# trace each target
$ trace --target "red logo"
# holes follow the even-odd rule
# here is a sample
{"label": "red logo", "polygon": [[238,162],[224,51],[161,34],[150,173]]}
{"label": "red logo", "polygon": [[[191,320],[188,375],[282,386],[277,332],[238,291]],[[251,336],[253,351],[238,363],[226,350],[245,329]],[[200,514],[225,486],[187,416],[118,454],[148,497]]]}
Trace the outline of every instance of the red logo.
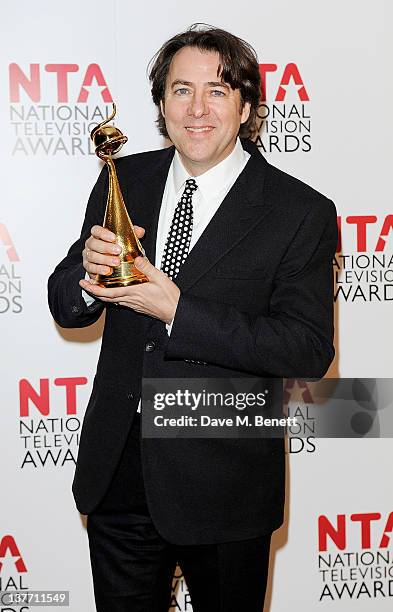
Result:
{"label": "red logo", "polygon": [[[285,67],[277,90],[275,94],[274,100],[280,102],[284,101],[287,93],[287,87],[291,84],[297,88],[297,93],[300,101],[304,102],[310,100],[299,70],[295,63],[288,63]],[[262,82],[261,85],[262,94],[261,101],[267,101],[267,77],[268,73],[276,72],[278,67],[277,64],[259,64],[259,68]]]}
{"label": "red logo", "polygon": [[[50,400],[49,379],[44,378],[40,380],[40,387],[39,392],[35,390],[28,380],[24,379],[20,380],[19,386],[20,404],[20,417],[29,417],[29,401],[31,401],[43,416],[48,416],[50,412]],[[66,415],[75,415],[77,411],[76,392],[77,385],[83,385],[87,384],[87,377],[70,377],[68,378],[56,378],[53,385],[65,387],[66,399]]]}
{"label": "red logo", "polygon": [[[46,64],[44,67],[44,74],[43,76],[40,64],[30,64],[28,71],[24,71],[18,64],[12,63],[9,67],[9,78],[10,102],[19,103],[22,89],[31,101],[36,103],[41,101],[41,84],[42,78],[47,73],[54,75],[48,78],[55,79],[57,88],[57,102],[62,103],[69,103],[68,85],[71,73],[79,73],[80,67],[76,64]],[[96,85],[102,88],[100,93],[103,101],[108,103],[112,102],[112,97],[102,71],[98,64],[89,64],[84,74],[82,80],[78,74],[81,84],[76,103],[85,103],[90,93],[88,89],[95,81]]]}
{"label": "red logo", "polygon": [[[338,549],[345,550],[347,546],[347,521],[349,520],[355,523],[359,523],[360,544],[362,549],[370,549],[374,543],[372,543],[371,528],[371,524],[376,521],[381,521],[382,515],[378,512],[372,513],[364,513],[352,514],[348,517],[344,514],[337,515],[336,524],[331,523],[327,516],[321,515],[318,519],[319,547],[319,551],[327,551],[327,541],[328,537]],[[393,529],[393,511],[388,516],[387,520],[383,524],[384,526],[381,537],[377,543],[379,548],[387,548],[390,541],[390,534]]]}
{"label": "red logo", "polygon": [[[378,222],[377,216],[373,215],[353,215],[345,217],[345,222],[349,225],[355,226],[357,249],[358,252],[366,252],[369,246],[368,242],[368,227]],[[388,235],[393,228],[393,214],[389,214],[385,218],[379,233],[379,237],[374,248],[375,252],[380,252],[384,251],[386,243],[386,239]],[[339,236],[337,248],[338,253],[342,251],[342,228],[343,220],[341,216],[338,216],[338,224]]]}
{"label": "red logo", "polygon": [[[4,535],[0,542],[0,559],[4,559],[9,551],[10,556],[14,557],[15,568],[19,573],[23,573],[27,572],[27,569],[19,550],[14,539],[12,535]],[[0,573],[4,564],[0,560]]]}
{"label": "red logo", "polygon": [[20,261],[14,245],[12,241],[11,237],[5,225],[0,223],[0,242],[6,247],[6,251],[8,258],[10,262],[16,262]]}

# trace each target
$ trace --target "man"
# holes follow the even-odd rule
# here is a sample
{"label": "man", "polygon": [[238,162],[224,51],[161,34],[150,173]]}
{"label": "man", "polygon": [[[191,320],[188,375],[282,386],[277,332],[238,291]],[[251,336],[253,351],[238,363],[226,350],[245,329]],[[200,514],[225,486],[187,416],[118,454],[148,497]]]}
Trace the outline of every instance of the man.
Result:
{"label": "man", "polygon": [[323,377],[333,357],[332,262],[337,240],[335,205],[318,192],[268,164],[249,138],[254,132],[260,93],[260,78],[256,55],[248,44],[223,30],[193,28],[170,39],[157,53],[150,73],[153,99],[158,108],[160,132],[173,142],[172,148],[119,158],[116,166],[131,215],[148,256],[134,260],[137,268],[148,276],[150,282],[125,288],[108,289],[95,284],[95,274],[108,274],[119,262],[115,236],[101,226],[107,197],[107,174],[104,168],[92,192],[80,237],[49,279],[49,304],[55,320],[64,327],[82,327],[94,323],[106,309],[106,321],[98,367],[84,421],[73,489],[78,509],[88,515],[88,530],[97,612],[169,609],[171,576],[178,560],[185,576],[195,612],[248,610],[261,612],[264,600],[271,533],[282,524],[284,496],[284,452],[282,440],[240,439],[141,439],[139,407],[142,377],[157,378]]}

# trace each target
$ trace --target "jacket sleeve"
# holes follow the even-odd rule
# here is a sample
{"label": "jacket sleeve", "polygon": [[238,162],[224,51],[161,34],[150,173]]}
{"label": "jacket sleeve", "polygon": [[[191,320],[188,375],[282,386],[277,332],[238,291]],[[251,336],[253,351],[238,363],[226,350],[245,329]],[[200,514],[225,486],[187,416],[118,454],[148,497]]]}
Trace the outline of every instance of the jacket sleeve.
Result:
{"label": "jacket sleeve", "polygon": [[104,166],[90,195],[80,237],[71,247],[66,256],[57,266],[48,281],[48,302],[51,313],[56,322],[62,327],[84,327],[92,324],[99,318],[104,308],[104,303],[98,300],[88,306],[83,298],[79,280],[85,277],[85,272],[82,262],[82,252],[86,240],[90,234],[91,227],[96,224],[102,225],[104,217],[108,187],[107,170]]}
{"label": "jacket sleeve", "polygon": [[270,375],[279,377],[320,378],[325,374],[334,356],[333,338],[334,334],[333,315],[333,260],[337,244],[337,216],[333,202],[325,199],[321,205],[312,206],[300,226],[293,240],[289,245],[276,271],[268,315],[251,315],[230,305],[184,293],[180,296],[166,353],[167,358],[196,360],[258,375]]}

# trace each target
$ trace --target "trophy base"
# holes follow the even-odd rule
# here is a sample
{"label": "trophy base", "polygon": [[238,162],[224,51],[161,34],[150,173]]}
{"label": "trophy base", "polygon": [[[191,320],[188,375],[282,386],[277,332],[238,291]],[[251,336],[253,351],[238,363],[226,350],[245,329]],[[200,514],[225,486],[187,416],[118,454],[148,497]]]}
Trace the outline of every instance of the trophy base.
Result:
{"label": "trophy base", "polygon": [[109,276],[101,275],[97,275],[97,280],[101,286],[110,288],[113,287],[124,287],[148,282],[148,278],[141,272],[137,270],[132,262],[124,262],[119,266],[113,268],[113,272]]}
{"label": "trophy base", "polygon": [[124,287],[143,283],[148,282],[147,277],[141,278],[129,277],[131,278],[120,278],[111,280],[105,279],[105,281],[99,279],[99,284],[105,287],[109,288]]}

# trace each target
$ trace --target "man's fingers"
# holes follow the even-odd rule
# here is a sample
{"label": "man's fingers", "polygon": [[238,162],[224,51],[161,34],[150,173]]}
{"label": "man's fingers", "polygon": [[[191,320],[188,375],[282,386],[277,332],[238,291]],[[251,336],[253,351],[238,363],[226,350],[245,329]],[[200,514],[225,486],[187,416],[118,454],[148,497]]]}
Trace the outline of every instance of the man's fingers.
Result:
{"label": "man's fingers", "polygon": [[108,242],[112,242],[112,243],[116,241],[116,235],[108,229],[101,226],[96,225],[91,228],[91,232],[92,236],[101,240]]}
{"label": "man's fingers", "polygon": [[[91,236],[85,241],[85,248],[82,253],[83,265],[85,269],[91,277],[97,274],[104,275],[108,275],[112,273],[113,267],[120,266],[120,259],[121,249],[120,245],[115,242],[116,238],[115,234],[103,227],[96,225],[91,228]],[[138,238],[142,238],[145,233],[145,229],[139,226],[134,226],[135,232]]]}
{"label": "man's fingers", "polygon": [[88,263],[101,264],[105,266],[120,266],[120,260],[119,256],[109,255],[102,254],[94,251],[90,251],[86,253],[86,259]]}
{"label": "man's fingers", "polygon": [[[121,253],[121,246],[115,242],[116,241],[108,238],[113,237],[117,238],[113,233],[99,226],[93,226],[91,230],[91,236],[86,240],[85,247],[89,250],[105,254],[117,254]],[[134,226],[135,232],[138,238],[142,238],[145,233],[145,229],[139,226]]]}
{"label": "man's fingers", "polygon": [[[101,226],[96,225],[91,228],[91,233],[93,237],[97,238],[106,242],[110,242],[112,243],[116,242],[116,235],[108,229]],[[133,227],[138,238],[142,238],[145,234],[145,230],[142,226],[134,225]]]}
{"label": "man's fingers", "polygon": [[147,257],[138,256],[135,260],[134,264],[137,269],[145,274],[150,280],[155,280],[161,272],[151,264]]}
{"label": "man's fingers", "polygon": [[135,225],[134,224],[134,229],[136,234],[138,238],[142,238],[143,237],[145,233],[145,229],[142,227]]}
{"label": "man's fingers", "polygon": [[78,282],[82,288],[97,296],[98,297],[116,301],[120,298],[124,298],[124,287],[116,288],[110,288],[102,287],[99,285],[92,284],[86,280],[82,279]]}
{"label": "man's fingers", "polygon": [[[120,245],[104,241],[91,237],[85,242],[85,248],[91,253],[99,253],[107,255],[118,255],[121,253],[121,249]],[[88,252],[86,256],[90,259]]]}
{"label": "man's fingers", "polygon": [[94,276],[97,274],[104,275],[108,275],[112,273],[112,267],[104,265],[100,265],[88,262],[87,261],[84,265],[85,270],[87,271],[89,275]]}

